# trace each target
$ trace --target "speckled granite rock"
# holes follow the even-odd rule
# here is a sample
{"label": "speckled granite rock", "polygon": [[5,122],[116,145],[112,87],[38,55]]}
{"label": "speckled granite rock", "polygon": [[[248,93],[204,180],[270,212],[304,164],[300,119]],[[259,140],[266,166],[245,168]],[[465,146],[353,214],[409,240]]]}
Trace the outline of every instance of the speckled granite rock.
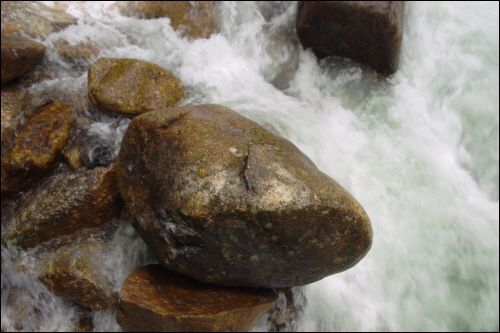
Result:
{"label": "speckled granite rock", "polygon": [[9,232],[9,238],[12,243],[23,248],[28,248],[36,246],[43,242],[59,236],[76,232],[84,227],[95,227],[112,221],[120,216],[123,203],[117,190],[115,174],[115,163],[105,167],[97,167],[93,169],[80,168],[73,172],[63,173],[52,179],[42,188],[33,193],[30,198],[18,212],[16,218],[16,223]]}
{"label": "speckled granite rock", "polygon": [[173,106],[184,97],[184,89],[177,77],[158,65],[135,59],[125,59],[101,58],[88,69],[88,92],[91,102],[100,110],[112,113],[118,113],[133,117],[142,113],[161,108]]}
{"label": "speckled granite rock", "polygon": [[126,131],[117,162],[117,178],[119,190],[125,202],[131,221],[161,264],[168,268],[194,277],[202,282],[232,285],[267,287],[284,287],[308,284],[354,266],[368,251],[372,242],[372,231],[369,219],[361,205],[340,185],[316,168],[312,161],[287,140],[272,134],[254,122],[225,107],[218,105],[199,105],[153,111],[134,118]]}
{"label": "speckled granite rock", "polygon": [[23,127],[15,140],[12,148],[6,155],[1,164],[1,193],[14,193],[29,189],[52,172],[60,158],[63,150],[69,140],[71,128],[75,121],[75,117],[70,107],[66,104],[62,102],[54,102],[38,110]]}
{"label": "speckled granite rock", "polygon": [[232,287],[201,283],[191,278],[169,270],[159,265],[147,265],[136,270],[125,279],[120,294],[120,304],[117,316],[117,321],[124,331],[163,332],[242,332],[251,330],[261,317],[276,303],[278,296],[271,289],[257,288]]}

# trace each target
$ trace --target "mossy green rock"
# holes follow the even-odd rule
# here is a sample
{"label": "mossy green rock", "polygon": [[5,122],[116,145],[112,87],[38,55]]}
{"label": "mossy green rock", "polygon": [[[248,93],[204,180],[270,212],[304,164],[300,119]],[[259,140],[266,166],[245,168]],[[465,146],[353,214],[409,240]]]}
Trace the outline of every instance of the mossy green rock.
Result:
{"label": "mossy green rock", "polygon": [[100,58],[88,69],[88,94],[91,101],[97,108],[105,112],[122,114],[132,117],[153,110],[173,106],[183,98],[185,94],[179,78],[162,67],[152,63],[135,59]]}
{"label": "mossy green rock", "polygon": [[265,287],[284,287],[308,284],[354,266],[368,251],[372,242],[372,230],[369,219],[361,205],[340,185],[316,168],[313,162],[290,142],[269,132],[254,122],[225,107],[218,105],[201,105],[157,110],[133,118],[125,134],[117,162],[117,180],[120,193],[125,202],[131,221],[161,264],[168,268],[191,276],[203,282],[230,285]]}

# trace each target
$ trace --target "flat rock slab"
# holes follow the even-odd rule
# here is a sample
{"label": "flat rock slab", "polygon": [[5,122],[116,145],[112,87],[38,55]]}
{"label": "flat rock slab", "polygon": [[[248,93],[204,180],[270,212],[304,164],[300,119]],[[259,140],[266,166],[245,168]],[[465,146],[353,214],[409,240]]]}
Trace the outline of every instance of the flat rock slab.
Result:
{"label": "flat rock slab", "polygon": [[133,59],[100,58],[88,69],[88,92],[91,102],[99,109],[106,112],[123,114],[132,117],[153,110],[173,106],[185,96],[184,90],[179,78],[160,66],[144,61]]}
{"label": "flat rock slab", "polygon": [[117,321],[124,331],[162,332],[239,332],[251,330],[259,320],[278,300],[278,296],[271,289],[235,287],[230,287],[201,283],[191,278],[169,270],[159,265],[147,265],[136,270],[126,278],[122,286]]}
{"label": "flat rock slab", "polygon": [[307,284],[352,267],[368,252],[372,242],[372,230],[369,219],[361,205],[339,184],[316,168],[312,161],[287,140],[272,134],[256,123],[223,106],[217,105],[199,105],[153,111],[134,118],[126,131],[117,161],[117,183],[132,223],[160,263],[166,267],[208,283],[257,287],[287,287]]}
{"label": "flat rock slab", "polygon": [[51,173],[56,166],[69,139],[71,128],[75,122],[75,117],[71,108],[66,104],[62,102],[54,102],[38,110],[23,127],[13,143],[13,147],[6,155],[1,164],[1,193],[14,193],[29,189]]}
{"label": "flat rock slab", "polygon": [[304,49],[310,48],[320,59],[329,56],[339,56],[349,58],[357,62],[369,65],[383,75],[393,74],[398,69],[400,45],[403,33],[403,18],[404,10],[403,1],[299,1],[297,10],[296,25],[297,34]]}
{"label": "flat rock slab", "polygon": [[1,41],[1,83],[3,84],[27,72],[33,68],[41,61],[45,53],[46,47],[39,43],[24,37],[10,36],[2,36]]}

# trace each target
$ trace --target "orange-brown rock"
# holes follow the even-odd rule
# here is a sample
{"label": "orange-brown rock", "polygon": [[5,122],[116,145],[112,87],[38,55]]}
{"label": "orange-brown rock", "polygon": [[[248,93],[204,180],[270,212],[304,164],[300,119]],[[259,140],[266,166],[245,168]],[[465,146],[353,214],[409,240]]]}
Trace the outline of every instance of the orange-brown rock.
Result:
{"label": "orange-brown rock", "polygon": [[68,14],[64,10],[49,7],[38,1],[1,1],[1,8],[2,13],[1,20],[1,34],[3,39],[5,35],[14,35],[18,36],[25,34],[33,38],[44,37],[55,31],[59,31],[72,24],[76,24],[76,18]]}
{"label": "orange-brown rock", "polygon": [[12,148],[6,155],[1,164],[1,193],[14,193],[29,189],[45,177],[50,174],[55,167],[61,156],[63,149],[66,145],[70,135],[70,131],[75,119],[73,112],[69,106],[62,102],[54,102],[38,110],[23,127],[15,140]]}
{"label": "orange-brown rock", "polygon": [[1,41],[1,83],[3,84],[27,72],[40,62],[45,53],[46,47],[41,44],[24,37],[10,36],[2,36]]}
{"label": "orange-brown rock", "polygon": [[71,170],[75,170],[81,166],[82,166],[81,154],[81,150],[79,146],[75,145],[70,148],[66,151],[65,151],[63,155],[66,162],[71,169]]}
{"label": "orange-brown rock", "polygon": [[320,59],[329,56],[339,56],[349,58],[360,63],[367,64],[383,75],[393,74],[398,69],[400,47],[403,31],[403,18],[404,10],[402,1],[299,1],[297,10],[296,25],[297,34],[304,49],[310,48]]}
{"label": "orange-brown rock", "polygon": [[231,287],[201,283],[191,278],[169,270],[159,265],[147,265],[136,270],[126,278],[122,286],[117,321],[124,331],[146,331],[157,332],[164,331],[187,332],[241,332],[251,330],[261,317],[276,303],[278,296],[270,289]]}
{"label": "orange-brown rock", "polygon": [[273,134],[254,122],[223,106],[217,105],[198,105],[157,110],[135,117],[129,125],[123,139],[117,162],[117,183],[132,223],[160,263],[166,267],[208,283],[257,287],[287,287],[308,284],[352,267],[366,255],[372,245],[372,230],[369,218],[361,205],[340,185],[317,168],[311,160],[289,141]]}
{"label": "orange-brown rock", "polygon": [[74,233],[85,227],[94,227],[102,225],[114,220],[120,216],[123,203],[117,190],[115,175],[115,164],[105,167],[97,167],[93,169],[80,168],[75,171],[63,173],[52,179],[42,188],[37,189],[19,211],[16,217],[16,223],[9,232],[9,238],[11,242],[23,248],[35,247],[42,242],[55,238],[61,235]]}
{"label": "orange-brown rock", "polygon": [[173,106],[184,97],[184,90],[179,78],[158,65],[135,59],[125,59],[101,58],[88,69],[88,92],[91,102],[98,108],[103,111],[120,113],[132,117],[153,110]]}
{"label": "orange-brown rock", "polygon": [[212,33],[216,24],[216,6],[217,2],[213,1],[131,1],[121,10],[124,15],[140,17],[144,17],[148,19],[166,17],[170,18],[172,27],[176,30],[180,30],[185,35],[195,38],[208,38]]}
{"label": "orange-brown rock", "polygon": [[[63,240],[65,244],[55,249],[48,246],[37,253],[37,257],[43,258],[39,275],[39,280],[56,295],[69,299],[90,310],[98,311],[115,307],[118,303],[117,295],[113,295],[113,285],[107,276],[109,272],[103,269],[102,265],[111,251],[111,239],[114,229],[104,230],[93,228],[77,234],[70,235]],[[44,255],[39,254],[45,251]]]}
{"label": "orange-brown rock", "polygon": [[[12,82],[1,86],[1,153],[2,159],[8,152],[12,148],[16,134],[19,130],[40,107],[50,101],[54,97],[49,94],[39,93],[38,91],[30,93],[29,91],[21,88]],[[27,75],[23,75],[23,80]]]}

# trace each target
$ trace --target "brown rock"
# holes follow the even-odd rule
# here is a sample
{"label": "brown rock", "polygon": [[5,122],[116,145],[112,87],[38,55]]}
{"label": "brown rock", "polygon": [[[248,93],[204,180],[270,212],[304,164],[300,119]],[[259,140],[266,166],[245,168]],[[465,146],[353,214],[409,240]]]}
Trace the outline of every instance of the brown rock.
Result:
{"label": "brown rock", "polygon": [[194,38],[208,38],[214,30],[216,18],[216,1],[170,1],[166,2],[162,1],[131,1],[121,10],[124,15],[140,17],[144,17],[148,19],[166,17],[170,18],[172,27],[176,30],[182,31],[184,35]]}
{"label": "brown rock", "polygon": [[361,205],[340,185],[316,168],[312,161],[287,140],[272,134],[254,122],[225,107],[218,105],[200,105],[158,110],[147,113],[133,119],[125,133],[117,162],[117,182],[132,223],[161,264],[166,267],[208,283],[262,287],[285,287],[308,284],[354,266],[368,252],[372,242],[372,230],[369,219]]}
{"label": "brown rock", "polygon": [[1,82],[2,84],[11,80],[31,70],[36,64],[40,62],[44,55],[46,48],[44,45],[23,37],[9,36],[2,36],[1,41]]}
{"label": "brown rock", "polygon": [[100,46],[96,42],[90,41],[83,42],[77,43],[72,43],[64,39],[60,39],[53,43],[56,50],[63,58],[69,59],[73,59],[78,58],[88,60],[96,58],[100,52]]}
{"label": "brown rock", "polygon": [[[50,101],[54,97],[49,94],[36,92],[30,94],[27,90],[20,88],[17,84],[9,83],[1,86],[1,157],[3,158],[13,146],[15,135],[19,130],[40,107]],[[25,74],[22,78],[26,76]]]}
{"label": "brown rock", "polygon": [[54,102],[38,110],[29,120],[25,125],[15,140],[12,148],[2,161],[1,180],[1,193],[13,193],[26,190],[30,188],[47,176],[55,167],[61,155],[63,149],[66,145],[70,135],[70,130],[75,120],[73,112],[67,104],[60,102]]}
{"label": "brown rock", "polygon": [[59,175],[48,182],[45,187],[36,190],[20,210],[16,217],[17,224],[9,231],[10,241],[23,248],[28,248],[36,246],[40,243],[59,236],[76,232],[82,228],[99,226],[107,223],[119,217],[123,204],[116,187],[115,174],[115,163],[107,167],[99,167],[89,170],[81,168],[73,172],[67,172]]}
{"label": "brown rock", "polygon": [[63,10],[49,7],[38,1],[23,2],[19,1],[1,1],[1,8],[2,13],[1,18],[1,34],[3,39],[5,35],[14,35],[19,36],[22,34],[26,34],[33,38],[44,37],[55,31],[59,31],[72,24],[76,23],[76,18],[68,14]]}
{"label": "brown rock", "polygon": [[350,58],[358,62],[369,65],[382,74],[387,75],[393,74],[398,69],[400,45],[402,36],[404,10],[402,1],[299,1],[296,20],[296,28],[299,39],[305,49],[311,48],[319,59],[332,55]]}
{"label": "brown rock", "polygon": [[[90,310],[98,311],[115,307],[118,303],[117,295],[113,296],[113,285],[105,275],[110,273],[102,269],[102,259],[111,253],[110,241],[113,230],[104,231],[94,228],[92,232],[88,231],[70,235],[64,242],[66,244],[56,249],[44,248],[37,253],[37,257],[43,257],[43,267],[39,275],[39,280],[56,295],[67,298]],[[39,254],[45,250],[44,256]]]}
{"label": "brown rock", "polygon": [[81,150],[79,146],[75,145],[76,146],[73,146],[65,152],[64,153],[63,155],[66,162],[71,169],[71,170],[75,170],[81,166],[82,166],[81,154]]}
{"label": "brown rock", "polygon": [[241,287],[225,287],[217,285],[201,283],[189,277],[171,271],[159,265],[147,265],[136,270],[126,278],[122,286],[117,321],[124,331],[154,331],[198,332],[205,331],[216,332],[249,331],[268,310],[276,303],[278,296],[270,289],[245,288]]}
{"label": "brown rock", "polygon": [[101,58],[88,69],[88,90],[89,98],[96,107],[103,111],[120,113],[131,117],[156,109],[173,106],[184,97],[184,89],[177,77],[158,65],[136,59],[123,59]]}

